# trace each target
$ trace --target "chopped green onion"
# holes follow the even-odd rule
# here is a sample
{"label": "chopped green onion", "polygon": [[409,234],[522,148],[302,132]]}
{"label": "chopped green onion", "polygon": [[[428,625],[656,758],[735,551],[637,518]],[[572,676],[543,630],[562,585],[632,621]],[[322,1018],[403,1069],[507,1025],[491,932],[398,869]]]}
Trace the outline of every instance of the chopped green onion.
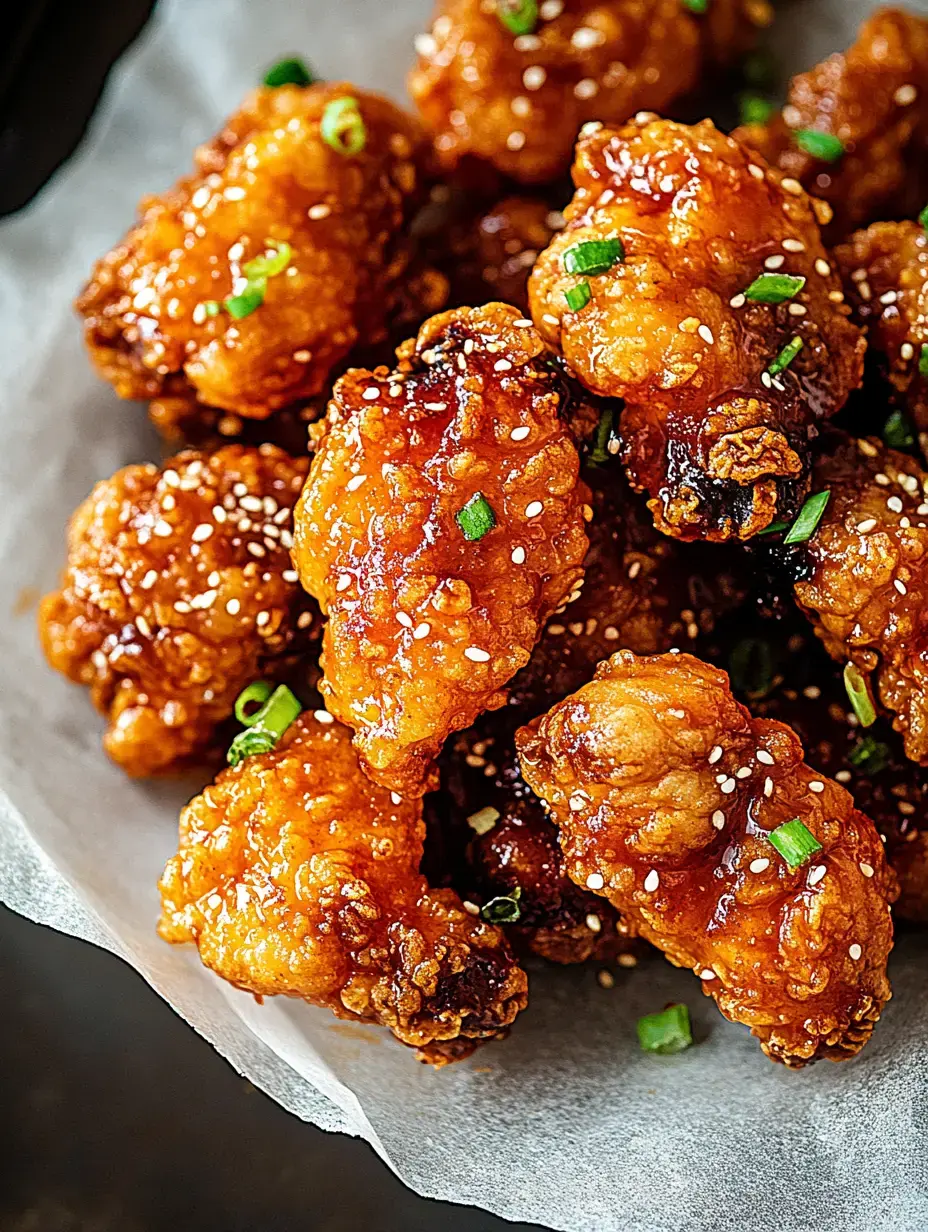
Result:
{"label": "chopped green onion", "polygon": [[497,0],[496,8],[499,19],[514,36],[522,36],[531,34],[537,25],[538,17],[538,9],[537,0]]}
{"label": "chopped green onion", "polygon": [[922,344],[920,351],[919,362],[919,372],[922,377],[928,378],[928,344]]}
{"label": "chopped green onion", "polygon": [[265,254],[258,256],[249,261],[242,267],[244,275],[251,283],[280,274],[288,265],[292,256],[292,249],[288,243],[282,241],[277,244],[276,248],[269,249]]}
{"label": "chopped green onion", "polygon": [[928,231],[928,205],[926,205],[919,215],[918,220],[925,230]]}
{"label": "chopped green onion", "polygon": [[888,745],[868,735],[863,735],[848,753],[846,760],[856,768],[863,771],[868,775],[876,775],[886,768],[891,759],[891,751]]}
{"label": "chopped green onion", "polygon": [[314,76],[303,60],[296,57],[281,60],[270,68],[266,73],[263,79],[263,84],[268,87],[275,88],[290,84],[301,86],[308,86],[315,80]]}
{"label": "chopped green onion", "polygon": [[493,509],[482,493],[478,492],[456,513],[456,519],[466,539],[470,541],[479,541],[496,526],[496,519]]}
{"label": "chopped green onion", "polygon": [[802,349],[804,345],[803,339],[797,335],[783,348],[767,369],[768,374],[775,377],[786,370]]}
{"label": "chopped green onion", "polygon": [[365,147],[367,135],[363,119],[360,113],[357,100],[347,96],[331,100],[326,106],[322,117],[320,130],[323,140],[334,150],[340,154],[349,157],[359,154]]}
{"label": "chopped green onion", "polygon": [[830,498],[830,490],[826,489],[811,496],[807,499],[784,539],[784,544],[794,544],[807,541],[814,533],[820,522]]}
{"label": "chopped green onion", "polygon": [[[251,726],[256,722],[261,709],[273,691],[273,687],[269,682],[260,680],[254,682],[245,688],[239,695],[234,704],[234,712],[236,720],[244,726]],[[246,706],[255,706],[255,708],[246,712]]]}
{"label": "chopped green onion", "polygon": [[708,10],[709,4],[709,0],[681,0],[683,7],[696,14],[705,14]]}
{"label": "chopped green onion", "polygon": [[491,831],[495,826],[497,821],[501,815],[498,809],[491,806],[483,807],[467,818],[468,825],[478,836],[482,836]]}
{"label": "chopped green onion", "polygon": [[215,317],[221,312],[221,306],[219,302],[215,300],[209,300],[202,303],[203,309],[207,317]]}
{"label": "chopped green onion", "polygon": [[770,643],[763,639],[748,637],[738,642],[729,655],[729,674],[732,682],[737,690],[751,699],[760,699],[767,695],[773,687],[775,672],[775,663]]}
{"label": "chopped green onion", "polygon": [[224,305],[230,315],[236,319],[241,319],[249,315],[262,305],[264,299],[266,284],[264,279],[253,283],[248,282],[240,294],[225,298]]}
{"label": "chopped green onion", "polygon": [[481,907],[480,916],[487,922],[498,924],[517,923],[521,916],[521,909],[519,903],[521,896],[521,887],[516,887],[510,895],[496,896]]}
{"label": "chopped green onion", "polygon": [[867,681],[857,666],[852,662],[848,662],[844,669],[843,677],[847,694],[856,715],[862,726],[866,727],[872,725],[876,718],[876,713],[874,705],[871,699]]}
{"label": "chopped green onion", "polygon": [[595,464],[604,464],[608,459],[608,446],[612,431],[614,420],[614,412],[612,408],[608,408],[602,411],[595,433],[590,457],[590,461]]}
{"label": "chopped green onion", "polygon": [[682,1004],[672,1004],[662,1011],[641,1017],[637,1023],[637,1032],[640,1046],[643,1051],[664,1055],[677,1053],[692,1045],[693,1041],[688,1008]]}
{"label": "chopped green onion", "polygon": [[[227,753],[227,761],[232,766],[237,765],[246,757],[273,749],[282,735],[300,713],[302,708],[300,702],[287,686],[281,684],[270,694],[257,712],[240,720],[249,726],[235,737]],[[256,682],[247,687],[238,697],[235,704],[236,717],[240,716],[248,702],[258,700],[257,686],[265,682]]]}
{"label": "chopped green onion", "polygon": [[758,94],[750,93],[742,93],[739,98],[739,108],[740,124],[745,125],[763,125],[768,121],[776,109],[776,104]]}
{"label": "chopped green onion", "polygon": [[585,281],[578,284],[564,292],[565,299],[570,310],[575,312],[580,310],[588,304],[591,298],[591,291],[589,283]]}
{"label": "chopped green onion", "polygon": [[902,411],[896,410],[889,415],[884,425],[883,434],[884,442],[892,448],[906,448],[911,446],[915,443],[915,439],[910,422]]}
{"label": "chopped green onion", "polygon": [[806,282],[806,277],[765,272],[758,276],[744,291],[745,298],[751,301],[766,304],[777,305],[793,298],[802,290]]}
{"label": "chopped green onion", "polygon": [[778,520],[757,533],[758,537],[781,532],[787,529],[789,525],[786,521]]}
{"label": "chopped green onion", "polygon": [[822,846],[799,818],[794,818],[768,833],[767,838],[791,869],[796,869],[806,862],[816,852],[822,850]]}
{"label": "chopped green onion", "polygon": [[581,242],[567,249],[564,254],[563,262],[566,272],[572,274],[589,274],[593,275],[605,273],[617,263],[624,261],[624,245],[619,238],[613,237],[605,240]]}
{"label": "chopped green onion", "polygon": [[832,163],[841,158],[845,151],[844,144],[839,138],[831,134],[810,129],[800,129],[794,133],[797,146],[804,152],[820,161]]}

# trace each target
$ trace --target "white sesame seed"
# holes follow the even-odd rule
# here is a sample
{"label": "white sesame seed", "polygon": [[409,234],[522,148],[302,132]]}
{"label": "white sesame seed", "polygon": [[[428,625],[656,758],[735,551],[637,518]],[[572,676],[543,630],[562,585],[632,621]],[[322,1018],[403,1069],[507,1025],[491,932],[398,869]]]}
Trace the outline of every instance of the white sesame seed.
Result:
{"label": "white sesame seed", "polygon": [[160,537],[168,537],[172,535],[173,529],[168,522],[163,519],[159,519],[154,525],[152,529],[154,534]]}
{"label": "white sesame seed", "polygon": [[513,130],[508,135],[506,141],[507,148],[512,151],[517,151],[522,149],[526,142],[526,138],[525,133],[519,130]]}
{"label": "white sesame seed", "polygon": [[810,887],[818,884],[824,877],[827,870],[825,865],[817,865],[810,872],[808,880],[808,883]]}
{"label": "white sesame seed", "polygon": [[765,388],[771,388],[773,383],[770,374],[766,370],[761,373],[761,381]]}
{"label": "white sesame seed", "polygon": [[179,600],[174,602],[174,610],[182,614],[187,614],[192,610],[190,604],[182,600]]}
{"label": "white sesame seed", "polygon": [[265,548],[260,544],[253,542],[249,542],[246,546],[246,550],[251,554],[258,558],[263,558],[266,554]]}
{"label": "white sesame seed", "polygon": [[380,395],[380,390],[376,387],[369,386],[362,392],[362,398],[367,401],[376,401]]}
{"label": "white sesame seed", "polygon": [[208,523],[201,523],[196,526],[191,537],[194,542],[204,542],[212,536],[214,527]]}
{"label": "white sesame seed", "polygon": [[603,888],[605,883],[603,876],[599,873],[595,872],[588,875],[586,879],[586,887],[592,890],[599,890]]}
{"label": "white sesame seed", "polygon": [[559,318],[549,313],[542,314],[542,320],[547,324],[556,326],[559,325]]}
{"label": "white sesame seed", "polygon": [[760,873],[766,870],[770,864],[770,860],[767,858],[757,858],[750,862],[749,868],[752,873]]}
{"label": "white sesame seed", "polygon": [[722,757],[723,753],[722,747],[718,745],[715,745],[710,752],[707,759],[709,764],[714,764]]}
{"label": "white sesame seed", "polygon": [[875,528],[878,524],[876,518],[871,518],[869,519],[865,519],[856,525],[856,529],[859,533],[866,534]]}
{"label": "white sesame seed", "polygon": [[422,622],[417,625],[413,632],[414,639],[419,640],[423,639],[429,634],[431,626],[428,622]]}
{"label": "white sesame seed", "polygon": [[574,793],[569,798],[568,803],[570,810],[574,812],[578,812],[582,811],[586,803],[586,799],[584,795],[580,793]]}
{"label": "white sesame seed", "polygon": [[237,598],[233,598],[228,600],[225,606],[227,612],[231,615],[237,615],[241,608],[241,603]]}
{"label": "white sesame seed", "polygon": [[331,212],[331,206],[324,203],[319,203],[309,208],[307,214],[310,220],[320,220],[329,216]]}
{"label": "white sesame seed", "polygon": [[537,500],[529,503],[525,510],[525,516],[530,519],[539,515],[543,510],[543,503]]}
{"label": "white sesame seed", "polygon": [[859,865],[860,870],[864,877],[868,878],[872,878],[874,874],[874,868],[869,864],[862,861]]}
{"label": "white sesame seed", "polygon": [[404,611],[398,611],[396,617],[398,623],[402,626],[408,628],[413,628],[413,623],[410,617]]}
{"label": "white sesame seed", "polygon": [[773,780],[769,776],[765,778],[763,789],[764,797],[769,798],[772,796],[774,788]]}
{"label": "white sesame seed", "polygon": [[914,102],[917,97],[918,92],[915,86],[911,84],[905,84],[897,89],[894,95],[894,100],[897,105],[902,106],[907,106]]}
{"label": "white sesame seed", "polygon": [[716,810],[712,816],[712,825],[718,830],[724,829],[725,820],[725,816],[722,810]]}
{"label": "white sesame seed", "polygon": [[391,801],[394,805],[398,805],[402,803],[402,796],[398,793],[392,790],[390,794]]}
{"label": "white sesame seed", "polygon": [[587,100],[596,96],[599,91],[599,84],[592,78],[584,78],[577,82],[574,87],[573,92],[575,97],[581,100]]}
{"label": "white sesame seed", "polygon": [[258,627],[263,627],[268,624],[270,617],[268,611],[261,611],[256,614],[255,622]]}
{"label": "white sesame seed", "polygon": [[348,491],[355,491],[366,481],[366,475],[360,474],[352,477],[348,482],[346,486]]}
{"label": "white sesame seed", "polygon": [[827,261],[822,258],[817,258],[815,262],[815,269],[817,273],[823,277],[828,277],[831,273],[831,268]]}
{"label": "white sesame seed", "polygon": [[322,709],[318,709],[313,712],[317,722],[324,725],[332,724],[334,721],[334,717],[326,710]]}
{"label": "white sesame seed", "polygon": [[834,777],[838,782],[845,783],[850,782],[852,778],[852,775],[850,771],[845,769],[841,769],[836,772]]}
{"label": "white sesame seed", "polygon": [[146,572],[146,573],[139,583],[141,589],[148,590],[154,585],[158,578],[158,571],[151,569]]}
{"label": "white sesame seed", "polygon": [[805,245],[801,240],[794,238],[787,238],[782,241],[782,247],[786,252],[793,253],[801,252],[805,250]]}
{"label": "white sesame seed", "polygon": [[704,981],[710,981],[716,978],[716,974],[711,968],[704,968],[699,974],[699,978]]}
{"label": "white sesame seed", "polygon": [[424,404],[425,409],[433,411],[443,411],[447,409],[447,404],[444,402],[429,402]]}
{"label": "white sesame seed", "polygon": [[527,438],[530,433],[530,426],[520,426],[513,429],[510,433],[510,438],[515,441],[521,441]]}
{"label": "white sesame seed", "polygon": [[714,336],[710,328],[706,324],[701,324],[697,331],[699,335],[707,344],[712,345],[715,341]]}
{"label": "white sesame seed", "polygon": [[649,893],[657,890],[660,881],[659,874],[656,869],[651,869],[647,875],[644,882],[644,890]]}
{"label": "white sesame seed", "polygon": [[641,561],[634,561],[628,566],[627,575],[630,580],[634,580],[639,574],[641,570]]}
{"label": "white sesame seed", "polygon": [[352,580],[351,575],[344,573],[339,576],[336,586],[336,590],[339,594],[351,586]]}
{"label": "white sesame seed", "polygon": [[470,646],[464,649],[464,656],[470,660],[476,662],[485,662],[489,661],[491,657],[488,652],[481,648]]}
{"label": "white sesame seed", "polygon": [[511,552],[511,559],[512,563],[519,565],[523,564],[526,558],[526,553],[524,547],[518,546]]}
{"label": "white sesame seed", "polygon": [[763,764],[767,765],[771,765],[775,764],[775,759],[770,753],[763,749],[758,749],[756,753],[757,760]]}
{"label": "white sesame seed", "polygon": [[881,304],[888,305],[895,303],[897,299],[897,291],[891,290],[886,292],[879,297],[879,301]]}
{"label": "white sesame seed", "polygon": [[793,316],[797,317],[801,317],[807,314],[807,309],[804,305],[794,302],[788,306],[788,313]]}
{"label": "white sesame seed", "polygon": [[855,961],[859,960],[862,955],[862,949],[861,945],[857,943],[854,943],[849,946],[848,952],[851,959]]}
{"label": "white sesame seed", "polygon": [[728,777],[721,785],[721,791],[725,794],[730,794],[736,790],[737,783],[733,777]]}
{"label": "white sesame seed", "polygon": [[252,495],[243,495],[239,501],[240,507],[249,512],[259,513],[264,511],[261,500],[257,497]]}
{"label": "white sesame seed", "polygon": [[752,772],[749,767],[740,767],[736,772],[736,777],[741,780],[750,776]]}
{"label": "white sesame seed", "polygon": [[893,583],[895,589],[902,595],[907,595],[907,589],[905,585],[901,580],[897,578]]}
{"label": "white sesame seed", "polygon": [[512,366],[511,362],[505,359],[500,359],[494,363],[494,370],[499,372],[511,370]]}
{"label": "white sesame seed", "polygon": [[573,33],[571,37],[571,42],[573,46],[579,50],[588,50],[600,44],[603,40],[604,36],[599,30],[585,26],[580,26]]}
{"label": "white sesame seed", "polygon": [[802,195],[803,191],[802,185],[797,180],[788,177],[781,180],[781,186],[784,191],[792,195]]}
{"label": "white sesame seed", "polygon": [[597,980],[600,986],[605,989],[612,989],[615,984],[615,980],[612,974],[606,969],[601,969],[597,974]]}
{"label": "white sesame seed", "polygon": [[283,580],[288,583],[296,583],[298,580],[298,573],[294,570],[284,570],[281,575]]}
{"label": "white sesame seed", "polygon": [[757,180],[763,180],[765,174],[762,168],[755,164],[748,164],[748,172]]}
{"label": "white sesame seed", "polygon": [[546,71],[542,66],[534,65],[525,69],[522,76],[523,85],[527,90],[532,91],[538,90],[545,82],[547,75]]}
{"label": "white sesame seed", "polygon": [[592,932],[596,933],[601,932],[602,924],[599,916],[593,913],[591,913],[586,916],[585,921],[587,928]]}
{"label": "white sesame seed", "polygon": [[537,35],[522,35],[513,40],[513,47],[518,51],[536,51],[540,49],[542,45],[541,40]]}
{"label": "white sesame seed", "polygon": [[781,254],[775,254],[765,259],[764,265],[767,270],[776,270],[782,267],[785,261],[785,257]]}
{"label": "white sesame seed", "polygon": [[825,788],[825,784],[819,780],[813,780],[808,783],[809,790],[817,794],[824,792]]}
{"label": "white sesame seed", "polygon": [[731,307],[737,309],[743,306],[746,301],[746,297],[742,292],[733,296],[729,302]]}
{"label": "white sesame seed", "polygon": [[902,499],[896,496],[892,496],[887,499],[887,508],[896,513],[901,513],[903,509]]}

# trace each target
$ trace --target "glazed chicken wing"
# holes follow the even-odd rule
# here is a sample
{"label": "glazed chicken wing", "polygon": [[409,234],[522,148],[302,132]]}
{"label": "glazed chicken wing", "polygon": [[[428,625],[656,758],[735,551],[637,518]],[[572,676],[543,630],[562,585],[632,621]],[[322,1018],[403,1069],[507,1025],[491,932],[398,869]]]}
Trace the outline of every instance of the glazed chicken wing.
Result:
{"label": "glazed chicken wing", "polygon": [[152,465],[129,466],[99,484],[70,520],[68,561],[60,589],[45,598],[40,609],[40,630],[45,655],[53,667],[90,688],[93,701],[109,722],[103,743],[108,754],[130,774],[139,776],[175,769],[208,753],[240,690],[256,676],[283,670],[320,627],[315,606],[299,585],[290,560],[292,510],[307,473],[309,459],[294,459],[274,447],[228,446],[213,454],[185,452],[168,461],[161,471]]}
{"label": "glazed chicken wing", "polygon": [[578,128],[593,118],[621,124],[642,109],[664,110],[697,84],[706,66],[729,62],[752,42],[757,26],[767,24],[772,12],[765,0],[713,0],[703,15],[677,0],[544,0],[536,6],[503,0],[440,0],[430,32],[415,40],[420,59],[409,79],[409,89],[427,127],[434,133],[438,156],[451,168],[469,156],[488,161],[506,175],[524,183],[545,183],[567,171]]}
{"label": "glazed chicken wing", "polygon": [[881,219],[917,214],[928,197],[928,20],[900,9],[878,9],[861,27],[856,43],[846,52],[834,54],[809,72],[797,76],[790,85],[787,104],[768,124],[744,126],[732,134],[829,205],[835,216],[825,234],[831,244],[857,227]]}
{"label": "glazed chicken wing", "polygon": [[592,392],[625,399],[621,420],[623,459],[633,486],[648,493],[656,526],[681,539],[746,539],[797,510],[807,489],[809,448],[820,422],[837,411],[861,379],[864,347],[822,246],[812,202],[797,184],[789,185],[707,121],[691,127],[645,117],[619,130],[589,125],[577,146],[574,199],[566,211],[567,225],[540,257],[528,282],[533,316],[539,330]]}
{"label": "glazed chicken wing", "polygon": [[330,373],[360,339],[366,346],[382,338],[411,273],[407,225],[420,200],[427,145],[418,124],[386,99],[343,83],[257,90],[212,142],[197,151],[197,170],[166,193],[143,200],[138,224],[97,266],[77,305],[85,320],[86,340],[96,367],[124,398],[151,398],[190,391],[208,407],[259,420],[292,402],[322,392]]}
{"label": "glazed chicken wing", "polygon": [[833,256],[842,276],[856,321],[867,329],[869,362],[875,359],[881,375],[887,378],[894,403],[911,417],[925,447],[928,430],[928,236],[923,225],[911,222],[879,223],[851,236],[848,241],[834,250]]}
{"label": "glazed chicken wing", "polygon": [[[694,969],[727,1018],[748,1024],[769,1056],[795,1067],[821,1057],[844,1059],[863,1047],[890,993],[885,967],[893,939],[889,904],[896,890],[877,832],[840,785],[822,779],[804,763],[801,744],[791,730],[776,722],[753,719],[732,696],[725,674],[685,654],[639,658],[622,650],[600,667],[594,680],[518,733],[517,744],[525,780],[550,807],[574,882],[601,892],[676,964]],[[813,850],[789,863],[770,835],[786,823],[803,828]]]}
{"label": "glazed chicken wing", "polygon": [[159,930],[169,942],[195,942],[204,964],[237,986],[259,995],[289,995],[332,1009],[339,1017],[380,1023],[436,1065],[468,1054],[476,1042],[502,1034],[526,1002],[527,977],[515,964],[500,930],[467,913],[453,891],[432,891],[419,871],[424,832],[419,801],[398,803],[361,773],[347,730],[323,713],[298,717],[273,751],[248,757],[223,773],[181,813],[179,851],[168,863],[161,882],[163,912]]}
{"label": "glazed chicken wing", "polygon": [[876,698],[893,716],[893,726],[902,734],[907,757],[928,766],[928,475],[908,455],[886,448],[878,440],[841,437],[815,469],[815,486],[832,494],[816,534],[794,552],[799,578],[794,588],[796,598],[832,657],[841,662],[851,661],[871,684]]}
{"label": "glazed chicken wing", "polygon": [[467,726],[483,710],[504,704],[504,685],[527,661],[547,616],[573,593],[582,576],[588,491],[579,479],[578,454],[560,414],[562,382],[544,361],[543,343],[516,309],[499,304],[434,317],[401,352],[397,372],[352,370],[338,383],[296,517],[294,558],[302,580],[328,617],[324,638],[322,690],[334,715],[355,729],[355,743],[367,773],[398,792],[421,794],[428,784],[431,762],[449,732]]}

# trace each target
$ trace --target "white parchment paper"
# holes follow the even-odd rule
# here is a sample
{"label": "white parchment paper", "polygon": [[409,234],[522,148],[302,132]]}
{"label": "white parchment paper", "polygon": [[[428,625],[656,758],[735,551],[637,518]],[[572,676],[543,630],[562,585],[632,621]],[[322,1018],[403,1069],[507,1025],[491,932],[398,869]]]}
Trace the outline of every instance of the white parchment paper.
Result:
{"label": "white parchment paper", "polygon": [[[241,1072],[295,1114],[325,1128],[364,1136],[405,1181],[422,1193],[575,1232],[702,1230],[845,1232],[859,1228],[920,1232],[928,1227],[928,1029],[928,936],[914,930],[901,937],[891,964],[895,995],[871,1045],[860,1059],[792,1075],[766,1061],[744,1030],[723,1021],[692,978],[656,960],[621,976],[611,993],[598,988],[593,970],[539,969],[532,974],[532,1003],[509,1040],[439,1074],[419,1065],[383,1031],[336,1022],[328,1013],[284,1000],[259,1006],[202,970],[193,952],[166,946],[155,937],[156,877],[173,846],[183,787],[130,784],[101,754],[99,721],[83,693],[44,668],[35,636],[34,598],[53,584],[62,560],[64,524],[94,482],[126,462],[159,456],[140,406],[119,402],[91,372],[69,304],[94,260],[124,232],[141,193],[164,188],[189,166],[193,145],[209,136],[269,63],[290,52],[302,54],[327,78],[349,77],[401,96],[412,36],[426,19],[431,0],[301,0],[163,0],[145,36],[119,64],[84,146],[27,212],[0,227],[0,747],[0,898],[33,919],[108,948],[125,959]],[[805,66],[846,42],[870,4],[863,0],[808,0],[787,5],[775,41],[791,69]],[[634,1019],[672,999],[690,1003],[700,1045],[676,1058],[650,1058],[636,1048]]]}

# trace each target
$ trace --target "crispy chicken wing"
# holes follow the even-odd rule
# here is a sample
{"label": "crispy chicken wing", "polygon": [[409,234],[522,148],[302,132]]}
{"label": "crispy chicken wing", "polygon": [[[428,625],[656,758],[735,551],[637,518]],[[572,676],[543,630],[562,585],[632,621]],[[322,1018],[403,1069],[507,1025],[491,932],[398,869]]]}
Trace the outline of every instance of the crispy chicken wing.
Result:
{"label": "crispy chicken wing", "polygon": [[851,661],[872,684],[876,697],[893,716],[893,725],[903,736],[906,755],[928,766],[928,476],[910,456],[889,449],[873,438],[856,441],[842,435],[815,469],[815,487],[832,493],[821,522],[812,539],[794,550],[799,579],[794,588],[797,601],[812,621],[829,654],[839,662]]}
{"label": "crispy chicken wing", "polygon": [[527,661],[547,616],[571,595],[582,578],[588,491],[579,479],[578,454],[560,414],[562,382],[545,362],[542,340],[515,309],[499,304],[447,313],[432,319],[400,352],[397,372],[352,370],[338,383],[296,517],[294,558],[303,583],[329,616],[324,636],[322,689],[335,716],[355,729],[355,743],[367,773],[398,792],[420,794],[428,785],[431,762],[449,732],[467,726],[483,710],[504,704],[504,685]]}
{"label": "crispy chicken wing", "polygon": [[834,54],[808,72],[794,78],[789,88],[787,105],[766,125],[751,125],[737,129],[733,135],[827,203],[835,215],[825,234],[831,244],[855,228],[880,219],[912,215],[922,208],[928,195],[928,20],[900,9],[882,8],[863,23],[856,42],[847,52]]}
{"label": "crispy chicken wing", "polygon": [[505,174],[524,183],[544,183],[567,171],[578,128],[591,118],[622,123],[642,109],[663,110],[696,85],[706,66],[730,61],[751,43],[757,26],[768,23],[772,10],[764,0],[714,0],[703,15],[675,0],[547,0],[536,7],[503,0],[440,0],[430,32],[416,39],[419,60],[409,79],[409,89],[427,127],[434,133],[438,156],[451,168],[469,155],[488,161]]}
{"label": "crispy chicken wing", "polygon": [[96,367],[124,398],[154,398],[189,387],[205,406],[260,419],[296,400],[322,392],[331,371],[360,339],[366,345],[386,336],[386,325],[411,276],[407,223],[420,200],[427,145],[418,124],[389,101],[343,82],[256,90],[213,141],[197,150],[196,171],[164,194],[143,200],[138,224],[97,266],[77,305],[85,320],[86,340]]}
{"label": "crispy chicken wing", "polygon": [[857,322],[866,328],[869,343],[868,362],[875,359],[881,375],[888,379],[894,403],[909,415],[922,438],[923,450],[928,438],[928,362],[928,236],[923,226],[910,222],[878,223],[851,236],[849,240],[835,249],[833,255],[842,277]]}
{"label": "crispy chicken wing", "polygon": [[[595,680],[518,733],[517,745],[525,779],[550,807],[574,882],[600,891],[676,964],[694,969],[727,1018],[748,1024],[769,1056],[795,1067],[821,1057],[843,1059],[863,1047],[890,993],[885,967],[893,936],[889,907],[896,888],[875,829],[840,786],[821,778],[804,763],[800,742],[785,725],[753,718],[732,696],[725,674],[685,654],[639,658],[622,650],[598,670]],[[769,839],[770,831],[798,818],[821,847],[804,863],[792,868]]]}
{"label": "crispy chicken wing", "polygon": [[864,346],[822,247],[812,201],[707,122],[691,127],[645,117],[619,130],[589,125],[577,145],[574,199],[566,211],[567,225],[540,257],[528,282],[533,316],[539,330],[592,392],[625,399],[621,420],[623,459],[634,487],[648,492],[656,525],[665,533],[684,539],[747,538],[795,511],[806,491],[809,447],[820,421],[835,413],[861,380]]}
{"label": "crispy chicken wing", "polygon": [[294,459],[274,447],[228,446],[212,454],[189,451],[169,460],[161,471],[152,465],[128,466],[97,486],[70,520],[68,560],[61,588],[44,598],[39,617],[43,647],[51,666],[90,688],[92,699],[109,723],[103,742],[107,753],[130,774],[139,776],[175,769],[209,751],[240,690],[257,675],[283,671],[319,627],[315,606],[299,585],[289,557],[292,510],[308,470],[308,459]]}
{"label": "crispy chicken wing", "polygon": [[254,755],[225,771],[181,812],[179,852],[168,863],[160,885],[163,903],[160,931],[167,941],[195,943],[204,964],[235,985],[258,995],[289,995],[332,1009],[339,1017],[380,1023],[436,1065],[468,1054],[476,1042],[502,1034],[526,1002],[527,978],[515,963],[501,931],[466,912],[453,891],[431,889],[419,870],[424,832],[419,801],[398,803],[361,773],[347,729],[303,713],[271,752]]}

